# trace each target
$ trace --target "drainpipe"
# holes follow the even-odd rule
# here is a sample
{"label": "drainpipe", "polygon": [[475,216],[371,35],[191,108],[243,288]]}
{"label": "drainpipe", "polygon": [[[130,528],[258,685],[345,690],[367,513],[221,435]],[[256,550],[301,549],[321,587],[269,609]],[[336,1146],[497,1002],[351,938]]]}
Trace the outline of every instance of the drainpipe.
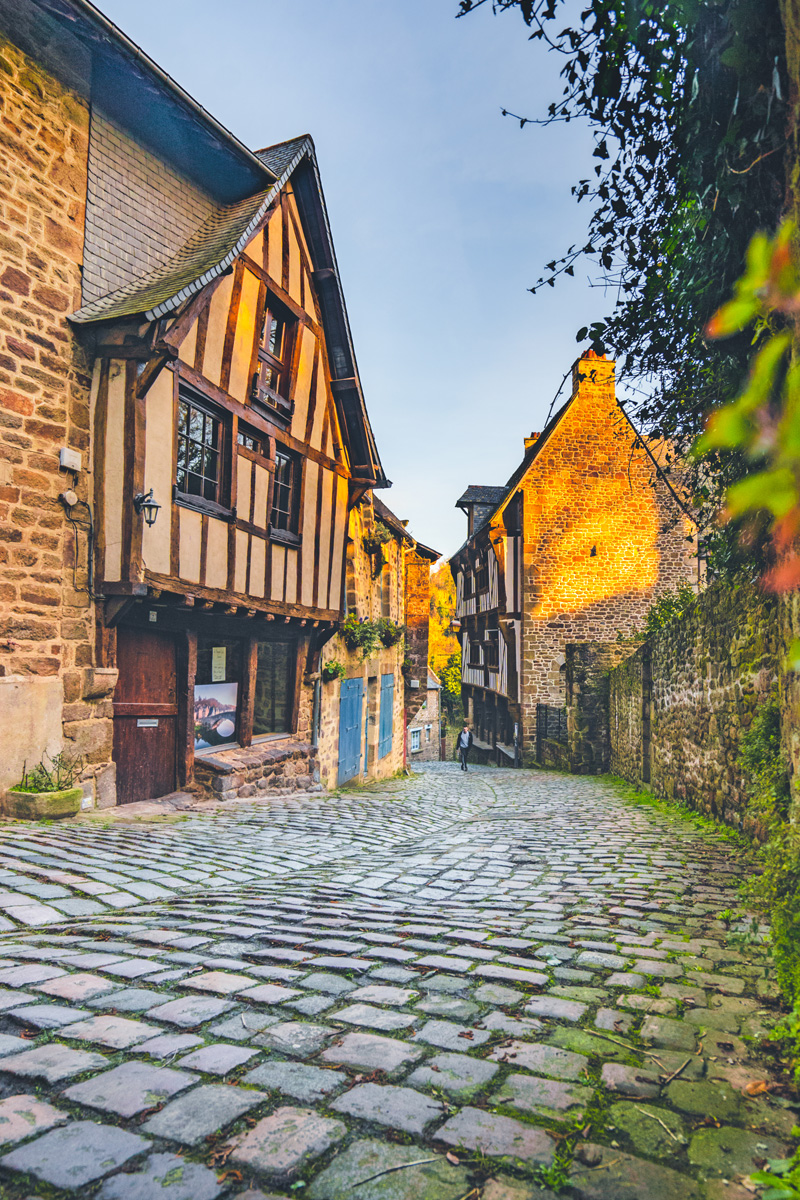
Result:
{"label": "drainpipe", "polygon": [[312,747],[317,748],[319,741],[320,711],[321,709],[321,678],[318,676],[314,683],[312,719]]}

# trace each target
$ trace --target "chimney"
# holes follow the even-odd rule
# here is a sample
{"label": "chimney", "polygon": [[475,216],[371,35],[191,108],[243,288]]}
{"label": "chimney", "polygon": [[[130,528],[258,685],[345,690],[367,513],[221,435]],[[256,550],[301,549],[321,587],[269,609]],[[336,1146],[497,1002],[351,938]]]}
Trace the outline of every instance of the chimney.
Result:
{"label": "chimney", "polygon": [[530,436],[524,438],[524,450],[526,454],[529,450],[536,442],[540,436],[540,432],[531,432]]}
{"label": "chimney", "polygon": [[587,349],[573,365],[572,371],[573,397],[581,388],[611,387],[613,393],[616,361],[608,359],[606,355],[599,355],[591,349]]}

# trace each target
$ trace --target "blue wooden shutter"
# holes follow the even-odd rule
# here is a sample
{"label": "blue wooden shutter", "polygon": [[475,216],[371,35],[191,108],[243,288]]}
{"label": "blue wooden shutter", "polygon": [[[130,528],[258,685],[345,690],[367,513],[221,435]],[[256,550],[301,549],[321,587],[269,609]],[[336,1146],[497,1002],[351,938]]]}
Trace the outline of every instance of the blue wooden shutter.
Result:
{"label": "blue wooden shutter", "polygon": [[361,756],[361,738],[363,679],[342,679],[340,695],[339,749],[338,782],[343,783],[357,775],[359,771]]}
{"label": "blue wooden shutter", "polygon": [[393,710],[394,688],[394,677],[393,673],[381,675],[381,688],[379,722],[379,738],[378,757],[383,758],[391,752],[393,740]]}

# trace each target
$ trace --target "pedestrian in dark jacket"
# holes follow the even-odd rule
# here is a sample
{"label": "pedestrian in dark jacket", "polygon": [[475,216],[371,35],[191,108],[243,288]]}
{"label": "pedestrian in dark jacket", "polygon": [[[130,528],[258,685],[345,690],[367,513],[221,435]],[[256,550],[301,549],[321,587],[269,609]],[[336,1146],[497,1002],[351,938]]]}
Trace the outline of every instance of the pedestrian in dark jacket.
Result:
{"label": "pedestrian in dark jacket", "polygon": [[468,755],[473,743],[473,735],[466,722],[457,739],[457,746],[461,770],[468,771]]}

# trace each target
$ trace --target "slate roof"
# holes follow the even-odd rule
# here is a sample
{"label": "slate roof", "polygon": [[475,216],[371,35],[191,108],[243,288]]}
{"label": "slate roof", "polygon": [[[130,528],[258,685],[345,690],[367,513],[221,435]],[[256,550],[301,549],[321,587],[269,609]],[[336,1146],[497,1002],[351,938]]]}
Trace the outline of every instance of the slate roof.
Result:
{"label": "slate roof", "polygon": [[506,493],[507,487],[503,486],[481,485],[470,485],[460,498],[456,501],[455,508],[471,504],[490,504],[495,505],[501,501]]}
{"label": "slate roof", "polygon": [[[80,324],[144,314],[149,321],[166,315],[228,269],[247,244],[272,203],[302,158],[313,146],[309,137],[302,137],[275,146],[275,161],[283,163],[283,169],[272,187],[231,205],[219,207],[173,257],[153,270],[115,291],[83,306],[69,318],[72,322]],[[258,157],[269,167],[266,156],[270,150],[260,151]]]}

